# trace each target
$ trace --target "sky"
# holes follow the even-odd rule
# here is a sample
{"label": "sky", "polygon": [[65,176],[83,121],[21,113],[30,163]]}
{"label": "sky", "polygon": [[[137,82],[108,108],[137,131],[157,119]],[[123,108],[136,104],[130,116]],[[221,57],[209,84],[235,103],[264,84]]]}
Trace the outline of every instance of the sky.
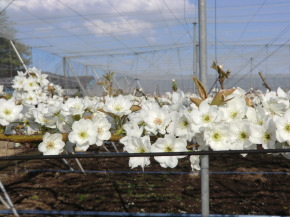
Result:
{"label": "sky", "polygon": [[[198,22],[198,0],[72,0],[0,0],[0,11],[5,10],[11,24],[16,31],[14,40],[21,42],[31,47],[33,55],[32,65],[42,70],[62,74],[64,57],[68,60],[67,67],[71,67],[71,72],[80,75],[88,74],[99,75],[111,71],[127,75],[139,76],[150,79],[167,75],[172,76],[195,74],[194,58],[195,50],[194,41],[198,39],[198,24],[194,35],[194,23]],[[207,64],[209,77],[215,73],[210,67],[211,63],[215,60],[225,68],[230,70],[233,76],[240,74],[247,75],[261,71],[265,74],[269,73],[284,74],[290,74],[290,0],[206,0],[207,24]],[[0,33],[2,28],[0,23]]]}

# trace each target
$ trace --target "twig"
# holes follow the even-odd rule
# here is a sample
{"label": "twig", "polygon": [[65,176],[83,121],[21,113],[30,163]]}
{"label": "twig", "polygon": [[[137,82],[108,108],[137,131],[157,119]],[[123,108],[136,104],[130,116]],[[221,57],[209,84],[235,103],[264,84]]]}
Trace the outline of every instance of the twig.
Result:
{"label": "twig", "polygon": [[259,74],[263,82],[263,84],[268,90],[272,91],[272,89],[270,88],[262,74],[262,72],[259,72]]}
{"label": "twig", "polygon": [[[33,135],[24,135],[8,134],[10,135],[0,133],[0,141],[8,141],[17,143],[32,142],[39,142],[43,140],[43,134]],[[113,141],[118,141],[125,136],[119,135],[112,135],[110,139],[108,140]],[[63,133],[62,135],[62,139],[63,141],[67,141],[68,139],[68,135],[67,133]]]}

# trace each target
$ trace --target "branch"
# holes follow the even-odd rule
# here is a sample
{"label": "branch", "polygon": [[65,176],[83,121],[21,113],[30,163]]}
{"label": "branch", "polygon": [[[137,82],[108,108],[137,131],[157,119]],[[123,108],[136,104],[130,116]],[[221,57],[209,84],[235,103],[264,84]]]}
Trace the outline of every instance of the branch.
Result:
{"label": "branch", "polygon": [[262,74],[262,72],[259,72],[259,74],[263,82],[263,85],[268,89],[271,91],[273,90],[268,86],[268,85]]}
{"label": "branch", "polygon": [[[45,136],[41,134],[35,135],[12,135],[0,134],[0,141],[6,141],[18,143],[33,142],[40,142],[43,140],[43,136]],[[125,136],[119,135],[112,135],[110,139],[110,141],[118,141]],[[63,133],[62,136],[63,137],[62,139],[63,141],[67,141],[68,139],[68,135],[67,133]]]}

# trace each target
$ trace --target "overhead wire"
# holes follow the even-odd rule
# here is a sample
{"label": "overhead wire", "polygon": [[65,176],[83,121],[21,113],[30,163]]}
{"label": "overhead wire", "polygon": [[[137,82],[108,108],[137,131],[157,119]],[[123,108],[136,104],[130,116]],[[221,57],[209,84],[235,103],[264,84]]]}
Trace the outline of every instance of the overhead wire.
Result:
{"label": "overhead wire", "polygon": [[13,0],[8,4],[0,11],[0,16],[12,3],[16,0]]}
{"label": "overhead wire", "polygon": [[[35,17],[45,23],[49,25],[54,27],[55,28],[60,30],[65,31],[65,30],[61,28],[56,25],[53,24],[49,22],[43,18],[40,17],[36,15],[31,13],[30,11],[26,10],[23,8],[18,7],[14,5],[14,7],[15,7],[29,14],[34,17]],[[81,39],[78,35],[72,34],[72,35],[85,43],[86,43],[85,41]],[[71,52],[69,50],[67,51],[62,47],[61,49],[67,52]],[[51,46],[55,47],[54,45],[48,42]],[[69,34],[71,34],[70,31]],[[58,49],[60,49],[59,46]]]}
{"label": "overhead wire", "polygon": [[[256,11],[248,20],[246,23],[245,27],[244,28],[240,34],[237,39],[237,41],[240,41],[247,29],[250,22],[252,22],[252,21],[259,12],[261,9],[265,4],[267,0],[264,0],[260,6]],[[234,48],[234,46],[230,52],[230,56],[232,52],[232,51]]]}
{"label": "overhead wire", "polygon": [[267,56],[257,64],[254,66],[252,68],[249,72],[244,75],[233,84],[233,86],[234,86],[247,76],[251,71],[252,70],[254,70],[256,68],[271,56],[287,44],[290,40],[290,39],[288,40],[283,44],[276,49]]}
{"label": "overhead wire", "polygon": [[[272,43],[274,43],[284,34],[290,29],[290,24],[288,25],[281,31],[266,45],[271,46]],[[241,68],[240,69],[240,70],[233,74],[231,78],[232,79],[238,75],[238,73],[239,73],[246,67],[250,64],[250,60],[249,62],[245,62],[247,63]],[[285,42],[279,46],[278,45],[278,49],[277,49],[273,52],[269,54],[266,58],[270,57],[271,56],[282,47],[283,47],[287,44],[289,40]],[[239,81],[246,77],[246,75],[250,73],[249,72],[244,76],[237,81]],[[267,48],[263,47],[264,48],[260,49],[261,51]],[[225,83],[227,83],[230,81],[226,80]],[[256,58],[256,56],[251,57],[254,58]],[[238,83],[236,81],[236,83],[234,85]],[[265,60],[266,59],[262,60],[265,61]],[[256,68],[255,66],[254,68]]]}
{"label": "overhead wire", "polygon": [[173,36],[168,24],[168,19],[165,19],[162,11],[161,10],[160,5],[158,5],[157,0],[155,0],[155,3],[160,11],[160,16],[161,14],[162,19],[165,24],[170,36],[171,40],[172,40],[174,45],[177,43],[173,40]]}
{"label": "overhead wire", "polygon": [[[85,16],[81,14],[77,11],[71,7],[66,4],[61,1],[63,0],[56,0],[59,2],[67,8],[78,15],[91,24],[97,27],[108,34],[111,37],[117,42],[126,48],[134,53],[136,52],[136,51],[132,49],[132,48],[122,41],[117,37],[113,34],[109,32],[105,29],[104,28],[100,28],[100,26],[93,22]],[[151,66],[155,67],[155,63],[150,62]],[[147,62],[149,60],[145,59],[143,59]]]}
{"label": "overhead wire", "polygon": [[[179,55],[182,48],[178,46],[178,47],[173,46],[171,50],[169,48],[165,48],[165,49],[169,49],[168,52],[163,52],[163,50],[162,49],[151,49],[146,51],[144,50],[148,49],[148,45],[147,48],[143,48],[146,46],[143,46],[139,48],[129,46],[133,49],[128,52],[129,53],[123,52],[121,53],[115,52],[122,49],[120,48],[119,48],[112,52],[111,50],[107,49],[102,49],[102,56],[115,55],[116,55],[115,58],[118,56],[134,55],[136,50],[140,51],[140,49],[142,49],[146,52],[142,53],[139,53],[141,58],[148,57],[149,54],[156,54],[158,51],[159,53],[158,57],[157,54],[155,60],[156,61],[150,61],[149,66],[145,71],[144,69],[145,72],[149,70],[150,64],[154,62],[160,61],[163,55],[161,54],[167,55],[171,51],[175,51],[173,52],[178,53],[179,51]],[[171,10],[172,12],[170,12],[170,10],[161,10],[165,13],[169,12],[167,13],[173,14],[171,13],[175,14],[182,11],[183,10],[183,16],[184,21],[182,23],[183,27],[187,27],[188,21],[187,23],[185,12],[186,11],[185,6],[185,1],[183,2],[184,4],[183,9],[177,10],[177,9],[170,8]],[[255,8],[256,8],[257,5],[253,4],[246,4],[242,7]],[[94,51],[86,51],[88,52],[84,52],[89,55],[94,53]],[[75,53],[75,51],[71,49],[66,53]],[[132,12],[128,12],[122,13],[124,15],[122,16],[126,16],[128,14],[129,14]],[[61,53],[53,53],[56,55],[60,56],[63,54]],[[215,46],[215,50],[217,46],[217,39],[216,37]],[[158,71],[159,69],[159,64],[158,67],[156,62],[155,69],[156,67]],[[104,13],[103,16],[111,16],[108,14]],[[282,5],[284,4],[278,3],[274,5],[278,5],[276,6]],[[113,15],[118,17],[118,13],[114,13]],[[266,5],[262,6],[259,4],[258,6],[263,7],[265,7],[269,5]],[[217,8],[217,11],[221,11],[221,8]],[[177,39],[176,41],[172,41],[176,44],[178,41]],[[79,17],[79,15],[75,15],[77,16],[71,16],[74,17]],[[90,18],[92,18],[88,16],[90,15],[86,15],[86,17]],[[159,10],[152,11],[154,13]],[[172,20],[176,20],[176,17],[172,16],[175,18]],[[181,23],[181,19],[178,18],[178,19]],[[77,58],[83,58],[81,57],[74,57]],[[152,12],[151,12],[147,14],[152,14]],[[257,16],[261,15],[259,14],[255,15]],[[219,23],[217,20],[215,23]],[[137,11],[135,14],[138,14]],[[51,18],[46,18],[49,19],[53,19]],[[154,45],[152,45],[152,48],[153,48]],[[125,52],[126,47],[125,49],[123,49]],[[56,48],[55,44],[54,47],[55,48]],[[176,59],[178,60],[179,57]],[[187,35],[183,36],[186,37],[186,36]],[[186,47],[183,48],[186,49]],[[81,51],[80,54],[82,54]],[[178,61],[177,64],[179,64]],[[229,8],[231,7],[226,7]],[[132,14],[134,14],[133,12],[132,13]],[[92,35],[94,34],[89,34]],[[179,50],[178,52],[176,51]],[[160,55],[160,59],[159,57]]]}
{"label": "overhead wire", "polygon": [[165,0],[162,0],[164,4],[170,12],[175,18],[178,23],[183,27],[185,31],[188,35],[190,40],[193,42],[193,37],[189,31],[189,30],[185,28],[183,24],[181,22],[179,18],[177,17],[176,16],[171,9],[170,9]]}
{"label": "overhead wire", "polygon": [[[109,0],[106,0],[107,4],[109,4],[111,8],[117,12],[119,16],[120,17],[121,17],[125,20],[126,20],[123,14],[115,7],[111,3]],[[137,31],[138,32],[138,36],[147,44],[150,45],[150,44],[146,38],[145,40],[145,37]],[[134,28],[132,29],[136,29],[137,28],[130,23],[132,22],[127,22],[127,24],[128,24],[132,27]]]}

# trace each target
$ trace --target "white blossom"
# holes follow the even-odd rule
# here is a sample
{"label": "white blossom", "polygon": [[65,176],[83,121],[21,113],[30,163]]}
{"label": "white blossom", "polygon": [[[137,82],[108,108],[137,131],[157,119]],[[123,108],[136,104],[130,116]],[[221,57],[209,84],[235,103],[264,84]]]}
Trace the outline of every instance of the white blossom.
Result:
{"label": "white blossom", "polygon": [[[151,152],[187,152],[187,143],[185,138],[176,138],[175,136],[171,135],[165,135],[165,137],[163,138],[158,138],[156,142],[152,145],[151,150]],[[155,156],[154,159],[159,162],[161,167],[165,168],[169,167],[172,168],[176,167],[178,163],[178,159],[186,157],[187,156]]]}
{"label": "white blossom", "polygon": [[69,133],[68,137],[69,141],[76,144],[77,148],[78,148],[85,151],[86,150],[90,147],[89,146],[96,143],[97,136],[97,132],[94,125],[92,121],[88,119],[82,119],[78,121],[75,121],[72,126],[72,132]]}
{"label": "white blossom", "polygon": [[13,99],[6,100],[4,99],[0,99],[0,125],[5,126],[6,126],[12,122],[20,118],[20,114],[23,108],[23,106],[21,105],[16,105]]}
{"label": "white blossom", "polygon": [[48,133],[45,133],[43,137],[43,142],[40,143],[38,147],[38,150],[44,154],[42,155],[57,155],[63,152],[63,147],[64,149],[65,144],[62,140],[62,135],[59,133],[52,134]]}
{"label": "white blossom", "polygon": [[[124,151],[126,151],[129,153],[149,153],[151,148],[150,138],[147,134],[147,136],[141,137],[134,137],[136,136],[129,137],[125,144],[124,149]],[[150,157],[130,157],[129,164],[130,167],[133,168],[140,166],[144,172],[144,167],[149,165],[150,163]]]}

